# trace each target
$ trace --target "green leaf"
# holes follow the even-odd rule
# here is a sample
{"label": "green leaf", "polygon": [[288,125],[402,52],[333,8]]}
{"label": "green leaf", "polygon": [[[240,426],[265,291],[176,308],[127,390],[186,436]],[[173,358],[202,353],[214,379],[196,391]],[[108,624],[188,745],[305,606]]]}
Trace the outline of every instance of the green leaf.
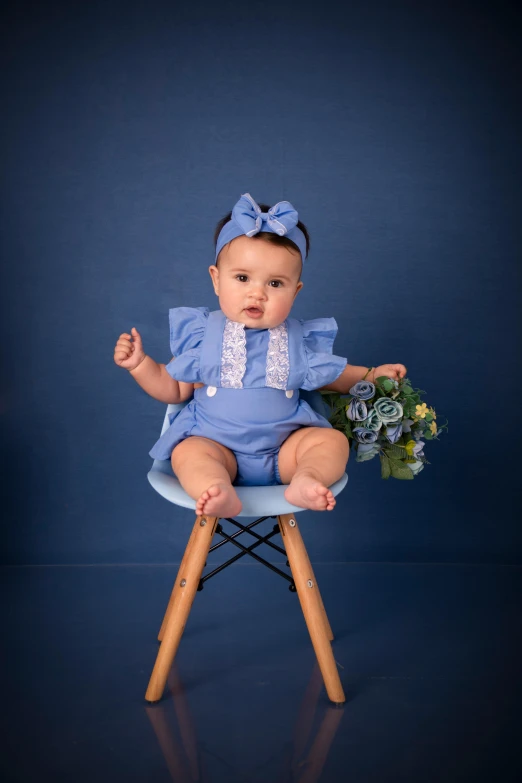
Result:
{"label": "green leaf", "polygon": [[381,479],[388,479],[390,475],[391,471],[390,463],[388,457],[383,454],[380,455],[381,469]]}
{"label": "green leaf", "polygon": [[413,473],[409,467],[401,461],[390,457],[390,461],[391,473],[392,477],[403,480],[410,480],[414,478]]}
{"label": "green leaf", "polygon": [[403,459],[409,455],[405,448],[401,447],[396,444],[392,444],[388,443],[384,448],[385,452],[391,456],[391,458],[395,458],[399,460]]}

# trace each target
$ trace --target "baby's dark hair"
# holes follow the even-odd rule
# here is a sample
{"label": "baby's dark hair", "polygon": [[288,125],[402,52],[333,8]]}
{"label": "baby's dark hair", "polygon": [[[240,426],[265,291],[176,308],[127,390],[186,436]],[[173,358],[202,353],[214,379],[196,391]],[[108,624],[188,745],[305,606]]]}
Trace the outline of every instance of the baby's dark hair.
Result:
{"label": "baby's dark hair", "polygon": [[[251,237],[255,239],[260,239],[281,246],[291,248],[300,253],[298,246],[291,240],[288,237],[269,232],[260,232]],[[228,212],[217,224],[214,234],[214,247],[216,247],[219,235],[224,225],[230,221],[232,217],[232,212]],[[310,245],[310,240],[308,230],[301,220],[298,220],[297,227],[303,232],[306,242],[306,254],[308,257]],[[261,203],[259,205],[262,212],[266,212],[270,209],[269,205]]]}

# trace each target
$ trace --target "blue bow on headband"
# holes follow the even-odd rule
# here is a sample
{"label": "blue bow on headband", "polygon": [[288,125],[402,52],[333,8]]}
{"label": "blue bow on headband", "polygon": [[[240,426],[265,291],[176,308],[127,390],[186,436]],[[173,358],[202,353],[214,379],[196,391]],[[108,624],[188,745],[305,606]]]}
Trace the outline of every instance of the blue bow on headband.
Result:
{"label": "blue bow on headband", "polygon": [[306,239],[304,233],[297,227],[298,219],[298,213],[289,201],[281,201],[272,206],[265,214],[249,193],[244,193],[232,209],[231,219],[224,225],[217,239],[215,257],[217,258],[222,248],[233,239],[241,235],[251,237],[261,232],[275,233],[281,236],[285,236],[292,241],[299,249],[303,262],[306,256]]}
{"label": "blue bow on headband", "polygon": [[281,201],[270,208],[267,213],[263,213],[253,198],[248,193],[242,195],[232,210],[232,218],[236,220],[247,236],[253,236],[262,230],[263,222],[267,224],[273,232],[281,236],[286,234],[298,224],[298,213],[288,201]]}

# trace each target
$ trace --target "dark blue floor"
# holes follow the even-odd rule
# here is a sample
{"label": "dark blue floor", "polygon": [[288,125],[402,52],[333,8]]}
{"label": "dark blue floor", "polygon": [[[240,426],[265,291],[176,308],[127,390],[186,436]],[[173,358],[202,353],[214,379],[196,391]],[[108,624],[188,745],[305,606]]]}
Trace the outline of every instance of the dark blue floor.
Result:
{"label": "dark blue floor", "polygon": [[313,565],[335,636],[333,647],[347,699],[343,708],[331,706],[323,686],[298,600],[281,578],[258,563],[237,563],[210,580],[196,597],[162,703],[148,707],[144,695],[157,650],[156,636],[177,569],[173,566],[8,567],[2,570],[4,605],[3,725],[2,780],[17,781],[203,781],[284,783],[394,781],[517,781],[521,779],[520,742],[521,657],[520,608],[522,569],[512,566],[358,563]]}

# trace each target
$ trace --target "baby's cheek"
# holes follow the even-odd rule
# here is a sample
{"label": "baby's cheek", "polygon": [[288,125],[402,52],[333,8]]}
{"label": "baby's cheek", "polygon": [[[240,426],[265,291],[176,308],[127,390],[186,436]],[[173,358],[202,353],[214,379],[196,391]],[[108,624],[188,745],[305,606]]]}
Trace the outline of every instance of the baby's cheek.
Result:
{"label": "baby's cheek", "polygon": [[284,300],[282,301],[281,305],[281,309],[283,312],[285,316],[291,311],[294,301],[294,300],[293,296],[287,295],[286,295]]}

